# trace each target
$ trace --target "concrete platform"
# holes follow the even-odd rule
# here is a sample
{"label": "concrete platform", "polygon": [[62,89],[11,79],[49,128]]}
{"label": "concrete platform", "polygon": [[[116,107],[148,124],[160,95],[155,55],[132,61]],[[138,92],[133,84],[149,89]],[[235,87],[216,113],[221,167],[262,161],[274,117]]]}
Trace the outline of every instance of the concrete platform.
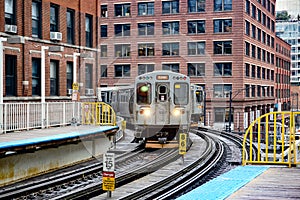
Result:
{"label": "concrete platform", "polygon": [[284,199],[300,199],[300,168],[292,168],[268,166],[259,166],[257,165],[253,166],[247,165],[249,166],[240,166],[214,179],[203,185],[180,197],[176,200],[204,200],[221,200],[225,199],[230,200],[253,199],[257,200],[261,199],[265,200]]}
{"label": "concrete platform", "polygon": [[11,183],[41,174],[46,172],[55,170],[64,167],[99,156],[106,152],[112,146],[112,140],[109,136],[114,135],[118,130],[118,126],[90,126],[83,125],[79,126],[69,126],[35,130],[20,132],[14,132],[0,135],[0,186],[6,185]]}

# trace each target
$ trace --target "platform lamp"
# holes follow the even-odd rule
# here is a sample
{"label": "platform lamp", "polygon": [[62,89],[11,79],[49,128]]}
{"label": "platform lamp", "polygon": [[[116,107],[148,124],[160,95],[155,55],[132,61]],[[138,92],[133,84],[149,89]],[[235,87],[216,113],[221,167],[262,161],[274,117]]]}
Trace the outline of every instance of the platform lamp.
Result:
{"label": "platform lamp", "polygon": [[41,113],[42,124],[42,128],[46,127],[45,126],[45,81],[46,83],[45,76],[45,63],[46,65],[45,56],[45,51],[47,50],[50,52],[63,52],[64,50],[65,49],[61,46],[41,46],[41,102],[42,110],[41,108],[42,115]]}
{"label": "platform lamp", "polygon": [[4,53],[3,53],[5,48],[3,44],[3,42],[6,42],[10,44],[24,44],[25,42],[25,41],[24,37],[16,36],[12,37],[4,38],[6,37],[0,37],[0,133],[4,132],[3,131],[3,95],[4,87],[3,89],[4,83],[3,84],[4,65]]}

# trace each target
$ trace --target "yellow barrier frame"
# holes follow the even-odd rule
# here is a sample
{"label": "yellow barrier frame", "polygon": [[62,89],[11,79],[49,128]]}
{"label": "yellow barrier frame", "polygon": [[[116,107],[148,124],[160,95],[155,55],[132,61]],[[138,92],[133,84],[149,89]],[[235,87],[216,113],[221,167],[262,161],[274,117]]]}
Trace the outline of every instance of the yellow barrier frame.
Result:
{"label": "yellow barrier frame", "polygon": [[[243,165],[250,164],[281,164],[290,166],[300,164],[300,154],[300,144],[299,137],[296,142],[296,128],[295,124],[296,116],[300,116],[300,112],[286,111],[280,112],[271,112],[263,115],[259,117],[254,121],[250,125],[246,131],[244,137],[243,142],[242,161]],[[252,151],[256,147],[258,151],[255,158]],[[247,155],[246,147],[249,147],[250,151],[249,155]],[[281,122],[277,122],[278,117],[281,118]],[[270,129],[273,122],[273,130]],[[281,129],[278,129],[277,126],[281,126]],[[252,131],[255,129],[257,132]],[[273,138],[273,142],[271,141]]]}
{"label": "yellow barrier frame", "polygon": [[116,126],[116,115],[114,111],[110,105],[103,102],[85,102],[83,103],[82,104],[82,124],[89,125],[112,126]]}

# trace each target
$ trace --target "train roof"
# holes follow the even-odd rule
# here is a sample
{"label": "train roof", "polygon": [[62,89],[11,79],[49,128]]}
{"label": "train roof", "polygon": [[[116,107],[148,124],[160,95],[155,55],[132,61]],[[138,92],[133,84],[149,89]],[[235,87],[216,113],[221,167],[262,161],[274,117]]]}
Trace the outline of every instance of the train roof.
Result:
{"label": "train roof", "polygon": [[165,75],[170,75],[174,76],[183,77],[186,79],[183,79],[189,81],[190,79],[187,75],[171,71],[167,70],[156,70],[154,71],[142,74],[136,77],[136,81],[144,80],[142,79],[141,78],[148,76]]}

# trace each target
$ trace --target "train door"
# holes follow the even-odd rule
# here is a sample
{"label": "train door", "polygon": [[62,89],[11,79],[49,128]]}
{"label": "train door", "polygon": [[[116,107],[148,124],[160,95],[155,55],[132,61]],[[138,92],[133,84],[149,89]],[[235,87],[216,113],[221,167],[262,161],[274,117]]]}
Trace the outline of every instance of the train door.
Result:
{"label": "train door", "polygon": [[156,92],[155,113],[156,117],[155,115],[156,124],[162,124],[160,125],[168,124],[170,123],[169,119],[170,107],[170,87],[169,83],[156,83]]}

